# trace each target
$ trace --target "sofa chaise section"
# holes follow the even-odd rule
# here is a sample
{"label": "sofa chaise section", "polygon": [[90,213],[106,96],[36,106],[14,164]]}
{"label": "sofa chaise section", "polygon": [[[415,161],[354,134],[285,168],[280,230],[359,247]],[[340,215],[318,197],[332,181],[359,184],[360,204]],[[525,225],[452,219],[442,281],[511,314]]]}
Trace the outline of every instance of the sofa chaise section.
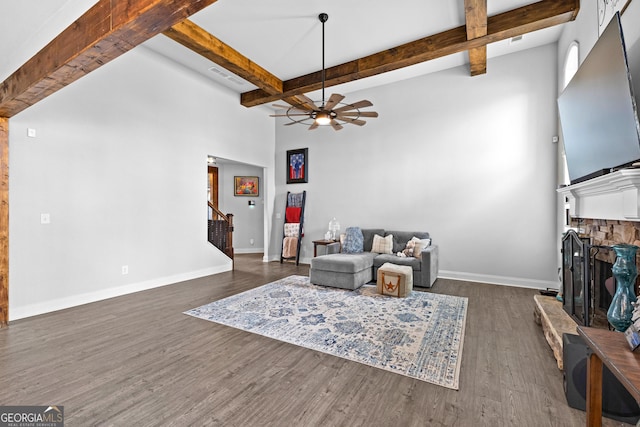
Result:
{"label": "sofa chaise section", "polygon": [[346,254],[341,253],[326,255],[311,259],[310,278],[310,282],[317,285],[336,287],[340,288],[353,290],[372,280],[373,276],[373,259],[379,254],[368,252],[362,252],[362,253]]}

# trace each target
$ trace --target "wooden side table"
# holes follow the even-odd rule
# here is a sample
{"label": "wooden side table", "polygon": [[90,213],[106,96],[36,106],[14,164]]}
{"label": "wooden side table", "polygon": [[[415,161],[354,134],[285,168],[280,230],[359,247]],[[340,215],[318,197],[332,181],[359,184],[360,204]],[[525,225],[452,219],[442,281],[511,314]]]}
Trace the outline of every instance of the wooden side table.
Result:
{"label": "wooden side table", "polygon": [[586,409],[587,427],[600,427],[602,423],[602,382],[603,362],[620,382],[639,403],[640,401],[640,353],[632,353],[623,333],[588,327],[578,326],[577,330],[593,353],[589,356],[587,367],[587,388]]}
{"label": "wooden side table", "polygon": [[317,255],[317,247],[320,246],[318,245],[327,247],[325,246],[338,242],[335,240],[329,240],[324,239],[320,240],[316,240],[312,242],[314,246],[314,257],[318,256]]}

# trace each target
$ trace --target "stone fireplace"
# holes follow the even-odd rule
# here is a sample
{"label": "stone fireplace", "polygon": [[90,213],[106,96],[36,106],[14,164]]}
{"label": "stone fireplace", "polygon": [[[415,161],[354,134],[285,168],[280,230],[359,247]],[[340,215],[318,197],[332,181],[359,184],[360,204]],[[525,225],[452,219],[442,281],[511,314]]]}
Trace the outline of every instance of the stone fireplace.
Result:
{"label": "stone fireplace", "polygon": [[[566,297],[564,301],[564,308],[574,319],[577,323],[593,327],[608,328],[607,312],[616,288],[615,280],[611,270],[616,258],[615,252],[610,248],[616,244],[625,243],[640,246],[640,222],[598,219],[571,218],[571,228],[577,230],[580,240],[586,243],[585,247],[590,252],[581,259],[589,264],[575,269],[587,273],[588,277],[586,280],[573,280],[570,273],[563,275],[563,292]],[[571,298],[575,299],[578,295],[586,297],[586,301],[580,301],[578,308],[583,312],[575,313]],[[639,281],[636,280],[636,294],[638,294]]]}
{"label": "stone fireplace", "polygon": [[[606,314],[611,295],[615,290],[614,280],[609,277],[611,267],[615,261],[615,252],[609,248],[620,243],[632,244],[640,247],[640,169],[623,169],[603,176],[559,189],[558,193],[564,198],[566,214],[568,225],[592,246],[593,257],[589,267],[592,290],[589,303],[596,322],[589,326],[607,327]],[[635,287],[638,294],[638,280]]]}
{"label": "stone fireplace", "polygon": [[[640,169],[624,169],[556,190],[563,199],[567,225],[574,229],[593,246],[610,246],[620,243],[633,244],[640,247]],[[551,347],[558,363],[558,368],[562,369],[562,333],[576,334],[576,321],[563,310],[562,303],[555,298],[541,295],[535,295],[534,316],[537,323],[541,325],[545,336]],[[605,301],[610,293],[607,287],[611,288],[611,281],[606,275],[615,261],[615,253],[610,250],[599,250],[594,258],[593,271],[604,275],[604,288],[594,298],[599,306],[601,300]],[[603,308],[597,315],[598,326],[606,327],[606,312]],[[636,293],[638,293],[638,282],[636,282]]]}

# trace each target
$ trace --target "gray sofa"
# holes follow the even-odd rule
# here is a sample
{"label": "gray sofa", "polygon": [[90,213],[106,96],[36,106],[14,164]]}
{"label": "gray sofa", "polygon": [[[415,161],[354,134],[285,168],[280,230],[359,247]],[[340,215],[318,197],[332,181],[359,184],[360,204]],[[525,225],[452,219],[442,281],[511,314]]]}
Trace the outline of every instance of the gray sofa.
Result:
{"label": "gray sofa", "polygon": [[[364,240],[364,252],[358,253],[338,253],[340,245],[338,243],[327,246],[328,254],[316,257],[311,260],[310,277],[310,282],[317,285],[336,287],[346,289],[355,289],[377,278],[377,269],[387,262],[399,265],[411,266],[413,271],[413,285],[420,287],[431,287],[437,278],[438,268],[438,247],[433,243],[422,251],[421,259],[414,257],[400,257],[394,254],[403,250],[410,239],[415,236],[421,239],[425,239],[430,237],[428,232],[389,231],[382,229],[362,229]],[[373,244],[373,238],[375,234],[382,236],[393,235],[393,254],[380,254],[370,252]]]}

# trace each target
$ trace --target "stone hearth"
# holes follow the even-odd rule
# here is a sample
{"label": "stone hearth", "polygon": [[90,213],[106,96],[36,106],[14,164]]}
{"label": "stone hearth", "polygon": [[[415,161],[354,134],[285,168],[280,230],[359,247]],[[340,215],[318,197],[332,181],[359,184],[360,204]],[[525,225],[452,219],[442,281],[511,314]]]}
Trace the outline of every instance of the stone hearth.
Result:
{"label": "stone hearth", "polygon": [[563,341],[562,337],[563,333],[567,333],[577,335],[577,324],[564,310],[561,302],[554,297],[548,296],[537,295],[533,297],[535,302],[534,313],[534,319],[537,324],[541,325],[544,335],[552,350],[556,359],[558,368],[563,370]]}

